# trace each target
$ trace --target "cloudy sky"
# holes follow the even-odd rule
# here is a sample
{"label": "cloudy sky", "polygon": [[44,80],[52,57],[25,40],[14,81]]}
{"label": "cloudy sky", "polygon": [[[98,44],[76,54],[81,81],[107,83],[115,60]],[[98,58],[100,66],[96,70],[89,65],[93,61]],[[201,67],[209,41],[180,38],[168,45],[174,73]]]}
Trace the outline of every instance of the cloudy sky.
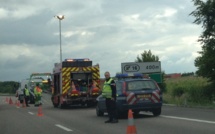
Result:
{"label": "cloudy sky", "polygon": [[50,0],[1,0],[0,5],[0,81],[18,81],[26,78],[33,72],[51,72],[55,63],[60,61],[59,21],[54,15],[65,15],[65,19],[61,21],[62,41],[62,59],[69,58],[88,58],[92,60],[94,64],[99,64],[102,78],[105,71],[109,70],[112,76],[121,71],[121,63],[126,62],[134,62],[138,55],[146,51],[151,50],[153,54],[158,56],[161,62],[161,69],[167,73],[178,73],[193,72],[197,70],[194,65],[194,61],[201,49],[201,45],[197,41],[202,30],[200,25],[193,24],[194,18],[189,15],[195,8],[191,0],[84,0],[61,0],[56,1]]}

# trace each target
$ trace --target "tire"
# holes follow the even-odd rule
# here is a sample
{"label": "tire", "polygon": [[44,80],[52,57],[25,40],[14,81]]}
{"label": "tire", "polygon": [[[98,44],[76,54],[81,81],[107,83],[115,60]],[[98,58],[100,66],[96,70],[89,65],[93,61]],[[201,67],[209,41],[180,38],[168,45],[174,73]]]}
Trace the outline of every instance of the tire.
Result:
{"label": "tire", "polygon": [[54,108],[57,108],[59,105],[59,101],[58,99],[58,103],[54,103],[54,97],[52,96],[51,98]]}
{"label": "tire", "polygon": [[59,104],[55,104],[53,103],[54,108],[57,108]]}
{"label": "tire", "polygon": [[60,104],[60,108],[63,109],[65,109],[69,107],[65,104]]}
{"label": "tire", "polygon": [[134,111],[133,114],[135,116],[139,115],[139,112],[141,111]]}
{"label": "tire", "polygon": [[161,108],[157,108],[158,109],[154,109],[152,112],[154,116],[159,116],[161,113]]}
{"label": "tire", "polygon": [[99,117],[104,115],[104,111],[103,113],[99,108],[97,104],[96,109],[96,115],[99,116]]}

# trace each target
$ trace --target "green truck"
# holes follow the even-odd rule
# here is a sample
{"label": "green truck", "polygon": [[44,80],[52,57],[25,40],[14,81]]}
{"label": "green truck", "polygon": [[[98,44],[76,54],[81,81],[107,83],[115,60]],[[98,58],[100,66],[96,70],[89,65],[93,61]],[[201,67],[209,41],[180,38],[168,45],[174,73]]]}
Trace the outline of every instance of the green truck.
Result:
{"label": "green truck", "polygon": [[34,89],[36,85],[36,83],[39,83],[40,87],[43,91],[44,92],[50,92],[51,90],[51,78],[52,74],[50,73],[32,73],[30,76],[30,78],[28,80],[27,86],[29,90],[30,94],[30,103],[34,103]]}

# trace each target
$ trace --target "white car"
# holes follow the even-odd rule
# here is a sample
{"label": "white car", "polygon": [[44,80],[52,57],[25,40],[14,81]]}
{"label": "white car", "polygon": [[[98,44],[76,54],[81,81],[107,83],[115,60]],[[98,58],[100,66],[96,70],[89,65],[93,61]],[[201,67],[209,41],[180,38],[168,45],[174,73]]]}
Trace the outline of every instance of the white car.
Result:
{"label": "white car", "polygon": [[21,102],[19,103],[23,103],[24,97],[24,93],[22,88],[21,90],[20,86],[16,92],[16,97],[18,97],[18,100]]}

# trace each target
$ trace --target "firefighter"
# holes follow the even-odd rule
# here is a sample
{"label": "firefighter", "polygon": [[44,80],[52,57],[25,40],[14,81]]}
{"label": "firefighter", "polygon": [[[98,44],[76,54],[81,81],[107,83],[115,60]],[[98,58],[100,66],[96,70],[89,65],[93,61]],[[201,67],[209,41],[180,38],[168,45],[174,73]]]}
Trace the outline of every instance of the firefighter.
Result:
{"label": "firefighter", "polygon": [[35,89],[34,87],[35,101],[35,106],[38,106],[42,104],[41,102],[42,90],[39,86],[39,83],[37,83]]}
{"label": "firefighter", "polygon": [[28,101],[29,101],[30,94],[28,89],[27,86],[28,85],[25,85],[24,94],[25,102],[27,107],[29,107]]}
{"label": "firefighter", "polygon": [[106,97],[106,106],[109,118],[110,119],[104,122],[106,123],[118,123],[117,113],[116,104],[116,85],[115,81],[111,78],[110,79],[110,74],[109,72],[105,72],[105,74],[104,74],[106,79],[104,83],[103,89],[102,91],[102,95],[105,99]]}

